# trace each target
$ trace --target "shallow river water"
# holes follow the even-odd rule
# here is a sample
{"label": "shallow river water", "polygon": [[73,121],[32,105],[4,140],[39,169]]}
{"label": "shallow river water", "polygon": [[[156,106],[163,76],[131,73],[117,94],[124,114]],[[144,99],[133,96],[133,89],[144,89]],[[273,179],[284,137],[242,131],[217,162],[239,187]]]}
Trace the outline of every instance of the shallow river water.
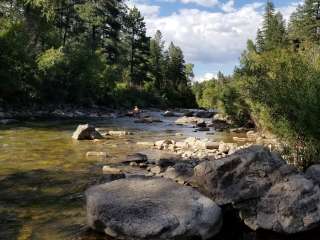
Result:
{"label": "shallow river water", "polygon": [[[115,163],[120,161],[128,154],[147,150],[147,147],[137,145],[136,141],[152,141],[167,138],[174,139],[192,136],[211,138],[217,141],[223,140],[229,143],[234,135],[223,133],[217,133],[213,135],[206,135],[206,133],[194,133],[192,128],[173,125],[174,118],[166,119],[163,123],[143,124],[135,124],[132,119],[126,118],[110,119],[80,121],[46,121],[26,122],[14,125],[0,127],[0,240],[7,240],[98,240],[107,239],[106,237],[92,232],[86,228],[85,219],[85,207],[83,193],[87,187],[97,183],[103,182],[103,175],[100,167],[108,163]],[[240,224],[231,222],[227,219],[222,232],[216,239],[252,240],[303,239],[320,239],[320,234],[314,233],[302,236],[288,238],[264,232],[251,232]],[[77,125],[88,121],[105,130],[129,130],[133,135],[122,137],[109,137],[101,142],[81,141],[72,140],[71,136]],[[104,151],[108,153],[108,158],[86,158],[86,151]],[[177,137],[176,132],[183,133],[183,136]]]}

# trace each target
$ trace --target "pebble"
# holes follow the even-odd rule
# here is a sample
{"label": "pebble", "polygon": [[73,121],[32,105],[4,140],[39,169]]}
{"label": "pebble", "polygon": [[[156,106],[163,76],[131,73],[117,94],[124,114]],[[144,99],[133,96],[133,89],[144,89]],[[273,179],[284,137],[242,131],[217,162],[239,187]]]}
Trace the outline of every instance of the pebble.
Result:
{"label": "pebble", "polygon": [[130,164],[129,165],[133,167],[135,167],[139,165],[135,162],[130,162]]}
{"label": "pebble", "polygon": [[122,170],[117,168],[106,165],[104,167],[103,165],[102,171],[105,173],[111,174],[115,174],[122,173]]}

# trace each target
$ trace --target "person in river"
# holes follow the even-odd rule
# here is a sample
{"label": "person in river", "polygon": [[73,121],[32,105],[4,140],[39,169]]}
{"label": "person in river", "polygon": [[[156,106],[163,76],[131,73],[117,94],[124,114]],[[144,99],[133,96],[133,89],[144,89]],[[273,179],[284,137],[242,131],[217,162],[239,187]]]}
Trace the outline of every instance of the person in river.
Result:
{"label": "person in river", "polygon": [[143,112],[137,107],[139,106],[134,106],[134,109],[133,110],[128,112],[127,115],[133,117],[140,117],[140,113]]}
{"label": "person in river", "polygon": [[136,117],[140,117],[141,110],[137,107],[139,106],[135,106],[133,110],[133,115]]}

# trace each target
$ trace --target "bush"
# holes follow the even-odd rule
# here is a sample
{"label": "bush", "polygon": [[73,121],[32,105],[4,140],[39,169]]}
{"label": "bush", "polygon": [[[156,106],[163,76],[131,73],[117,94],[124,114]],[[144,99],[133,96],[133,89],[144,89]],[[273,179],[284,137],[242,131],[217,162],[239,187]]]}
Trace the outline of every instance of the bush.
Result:
{"label": "bush", "polygon": [[238,71],[240,78],[243,83],[242,93],[243,93],[252,113],[258,121],[258,125],[264,130],[273,132],[288,144],[291,154],[290,159],[304,168],[313,162],[318,160],[317,157],[320,152],[319,144],[320,140],[320,130],[318,126],[320,119],[320,97],[319,93],[320,87],[320,74],[319,55],[314,55],[314,48],[310,48],[300,52],[296,52],[286,49],[277,49],[272,51],[264,52],[259,54],[253,51],[247,53],[244,57],[244,63]]}

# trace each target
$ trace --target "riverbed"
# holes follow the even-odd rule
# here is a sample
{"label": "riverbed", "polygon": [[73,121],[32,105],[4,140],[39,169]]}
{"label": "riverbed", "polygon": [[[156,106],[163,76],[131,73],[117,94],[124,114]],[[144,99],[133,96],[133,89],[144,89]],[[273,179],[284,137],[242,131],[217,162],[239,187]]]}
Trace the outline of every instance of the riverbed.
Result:
{"label": "riverbed", "polygon": [[[124,159],[128,154],[148,151],[148,147],[135,144],[140,141],[154,141],[168,138],[178,140],[193,136],[220,141],[231,142],[234,136],[242,137],[241,134],[222,132],[194,132],[194,128],[187,126],[179,126],[174,123],[175,118],[162,118],[159,113],[155,113],[157,117],[161,117],[163,123],[141,124],[134,123],[133,119],[128,117],[95,119],[65,120],[27,121],[0,127],[0,239],[7,240],[67,240],[71,239],[88,240],[108,239],[104,236],[94,233],[87,229],[85,218],[85,208],[83,192],[91,185],[103,182],[105,177],[101,169],[103,165],[118,162]],[[103,131],[114,130],[124,130],[134,134],[120,137],[110,135],[103,141],[76,141],[71,138],[72,133],[79,123],[91,123]],[[254,232],[250,231],[238,223],[230,223],[216,239],[254,240],[275,239],[286,239],[286,238],[263,232]],[[107,158],[95,157],[86,157],[87,151],[107,152]]]}

